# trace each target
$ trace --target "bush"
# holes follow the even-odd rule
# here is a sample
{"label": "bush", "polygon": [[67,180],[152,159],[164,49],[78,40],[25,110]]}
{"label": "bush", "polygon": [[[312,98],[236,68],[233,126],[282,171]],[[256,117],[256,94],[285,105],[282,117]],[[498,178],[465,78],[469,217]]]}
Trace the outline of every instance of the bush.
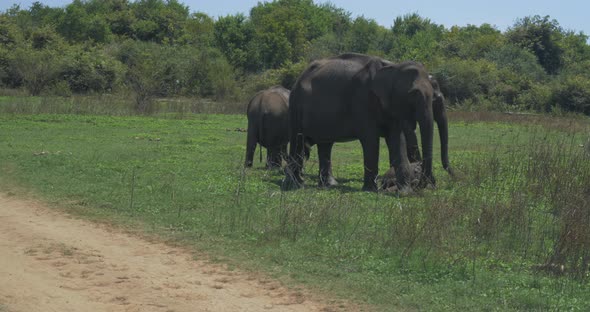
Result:
{"label": "bush", "polygon": [[62,66],[62,58],[57,51],[49,50],[34,50],[23,48],[18,48],[15,52],[11,64],[14,70],[22,79],[25,88],[33,95],[38,95],[48,87],[54,83],[58,77],[60,69]]}
{"label": "bush", "polygon": [[260,74],[252,74],[246,77],[242,88],[243,92],[242,100],[247,100],[257,92],[268,88],[272,86],[279,85],[291,90],[295,82],[298,78],[300,74],[304,71],[308,64],[305,62],[292,63],[288,62],[284,66],[278,69],[274,69],[268,70]]}
{"label": "bush", "polygon": [[448,99],[454,102],[458,102],[468,99],[476,99],[478,95],[488,95],[498,82],[498,71],[495,64],[485,60],[480,60],[476,61],[470,60],[452,59],[436,68],[433,72],[439,83],[442,91]]}
{"label": "bush", "polygon": [[128,40],[114,47],[116,58],[128,67],[124,80],[126,85],[136,94],[136,100],[145,103],[138,106],[147,105],[155,97],[171,97],[183,95],[190,95],[202,97],[209,97],[218,100],[237,98],[238,90],[236,79],[236,75],[233,68],[219,50],[208,48],[201,48],[190,46],[175,47],[143,42]]}
{"label": "bush", "polygon": [[211,97],[218,99],[235,98],[237,93],[236,73],[225,57],[219,50],[213,49],[196,49],[186,50],[185,57],[189,64],[183,70],[186,83],[186,93],[190,95],[195,95],[203,97]]}
{"label": "bush", "polygon": [[554,88],[551,100],[553,104],[559,106],[559,108],[566,111],[582,113],[590,116],[590,79],[582,76],[576,75],[577,76],[568,77]]}
{"label": "bush", "polygon": [[552,95],[552,91],[550,85],[535,83],[529,89],[522,92],[517,96],[516,100],[516,104],[520,107],[527,109],[531,109],[540,112],[549,112],[551,109]]}
{"label": "bush", "polygon": [[65,62],[60,74],[61,79],[67,82],[71,91],[79,93],[99,92],[97,93],[109,92],[117,86],[121,80],[124,70],[123,64],[114,59],[104,54],[104,52],[93,48],[86,50],[81,47],[77,46],[70,49],[65,57]]}
{"label": "bush", "polygon": [[67,82],[62,80],[56,82],[52,85],[49,90],[52,95],[64,97],[70,97],[72,96],[72,92]]}
{"label": "bush", "polygon": [[493,50],[485,54],[485,58],[495,63],[500,68],[507,68],[521,75],[524,75],[532,79],[538,80],[542,80],[546,78],[545,71],[537,61],[536,56],[532,53],[519,47],[512,45],[506,45],[498,49]]}

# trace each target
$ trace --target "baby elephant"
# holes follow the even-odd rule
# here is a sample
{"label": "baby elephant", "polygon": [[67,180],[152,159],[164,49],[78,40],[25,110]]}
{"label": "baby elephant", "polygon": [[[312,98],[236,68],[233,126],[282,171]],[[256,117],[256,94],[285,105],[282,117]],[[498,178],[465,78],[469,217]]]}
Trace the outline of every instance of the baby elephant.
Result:
{"label": "baby elephant", "polygon": [[289,139],[288,134],[288,107],[290,91],[280,86],[274,86],[270,88],[259,92],[250,100],[247,109],[248,126],[247,135],[247,142],[245,166],[250,168],[252,165],[257,142],[261,146],[267,148],[267,168],[273,168],[281,166],[282,159],[286,157],[286,150]]}

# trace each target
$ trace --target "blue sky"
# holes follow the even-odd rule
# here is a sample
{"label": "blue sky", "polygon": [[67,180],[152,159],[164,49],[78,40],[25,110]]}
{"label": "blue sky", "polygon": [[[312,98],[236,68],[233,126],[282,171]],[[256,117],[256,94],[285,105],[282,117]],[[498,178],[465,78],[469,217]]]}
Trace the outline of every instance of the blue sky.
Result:
{"label": "blue sky", "polygon": [[[485,1],[471,0],[434,0],[330,0],[334,5],[352,13],[353,18],[360,15],[374,19],[380,24],[387,27],[391,26],[395,16],[416,12],[424,17],[430,18],[433,22],[444,25],[448,28],[454,25],[463,26],[469,24],[479,25],[485,22],[496,26],[503,31],[514,23],[517,18],[533,15],[549,15],[558,21],[562,27],[569,30],[582,31],[586,34],[590,35],[590,0],[489,0]],[[258,0],[179,0],[190,7],[191,12],[200,11],[215,17],[238,13],[248,14],[249,10],[259,2],[265,2]],[[0,10],[4,11],[16,3],[27,9],[34,0],[0,0]],[[44,4],[52,6],[65,6],[72,0],[40,0]],[[324,3],[329,1],[321,0],[315,0],[316,3]]]}

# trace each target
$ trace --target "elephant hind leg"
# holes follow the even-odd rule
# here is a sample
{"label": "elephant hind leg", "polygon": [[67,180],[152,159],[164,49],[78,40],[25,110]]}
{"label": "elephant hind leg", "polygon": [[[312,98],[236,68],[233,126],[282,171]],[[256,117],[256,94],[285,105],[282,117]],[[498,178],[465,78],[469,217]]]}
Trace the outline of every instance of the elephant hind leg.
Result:
{"label": "elephant hind leg", "polygon": [[247,167],[251,167],[253,163],[254,153],[258,142],[257,133],[257,129],[252,121],[249,120],[247,134],[246,154],[245,165]]}
{"label": "elephant hind leg", "polygon": [[279,147],[274,147],[274,146],[267,149],[267,169],[271,169],[280,168],[281,166],[281,148]]}
{"label": "elephant hind leg", "polygon": [[333,176],[332,171],[331,158],[331,154],[332,148],[334,143],[327,143],[323,144],[318,144],[318,154],[320,166],[319,173],[319,187],[333,187],[339,184]]}
{"label": "elephant hind leg", "polygon": [[286,162],[288,161],[288,157],[287,144],[283,144],[282,146],[281,144],[280,155],[281,165],[283,160]]}

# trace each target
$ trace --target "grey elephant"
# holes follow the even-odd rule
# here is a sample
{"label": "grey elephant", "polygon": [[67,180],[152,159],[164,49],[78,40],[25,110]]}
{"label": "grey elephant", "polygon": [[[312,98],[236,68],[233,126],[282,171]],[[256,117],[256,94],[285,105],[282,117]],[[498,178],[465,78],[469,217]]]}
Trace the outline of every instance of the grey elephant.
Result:
{"label": "grey elephant", "polygon": [[257,144],[267,149],[267,168],[271,168],[280,167],[283,159],[286,158],[287,146],[289,140],[288,135],[288,113],[289,97],[290,91],[282,86],[274,86],[265,90],[256,93],[249,102],[247,108],[248,127],[247,132],[246,154],[245,167],[252,167],[255,150]]}
{"label": "grey elephant", "polygon": [[331,161],[331,152],[334,142],[359,140],[363,148],[364,168],[363,190],[376,191],[378,167],[380,137],[384,137],[389,147],[397,183],[402,190],[410,186],[411,170],[403,130],[404,122],[419,122],[424,156],[422,164],[421,184],[435,184],[432,169],[433,114],[432,110],[433,88],[430,82],[428,73],[422,64],[414,62],[395,64],[381,58],[361,54],[349,53],[312,62],[295,83],[289,101],[290,133],[289,159],[283,186],[288,189],[303,185],[302,171],[305,145],[317,144],[320,165],[319,172],[321,186],[329,186],[337,184],[332,174]]}
{"label": "grey elephant", "polygon": [[[445,99],[440,89],[439,82],[432,76],[428,76],[433,87],[433,118],[437,125],[439,133],[441,152],[441,160],[443,168],[452,176],[455,174],[450,166],[448,152],[448,119],[446,114]],[[409,162],[412,164],[414,180],[418,171],[416,168],[421,169],[420,163],[422,159],[418,145],[417,137],[415,132],[417,123],[411,120],[404,122],[403,130],[406,141],[408,157]],[[395,171],[393,167],[395,160],[390,154],[390,170],[382,177],[382,189],[389,189],[395,185]]]}
{"label": "grey elephant", "polygon": [[[432,103],[433,111],[433,116],[438,128],[441,147],[441,160],[443,167],[452,176],[453,172],[450,166],[448,154],[448,120],[444,103],[445,99],[440,89],[439,82],[432,76],[428,76],[433,87],[434,94]],[[417,125],[416,121],[404,122],[404,130],[408,152],[408,158],[410,162],[422,161],[418,145],[417,138],[415,131]]]}

